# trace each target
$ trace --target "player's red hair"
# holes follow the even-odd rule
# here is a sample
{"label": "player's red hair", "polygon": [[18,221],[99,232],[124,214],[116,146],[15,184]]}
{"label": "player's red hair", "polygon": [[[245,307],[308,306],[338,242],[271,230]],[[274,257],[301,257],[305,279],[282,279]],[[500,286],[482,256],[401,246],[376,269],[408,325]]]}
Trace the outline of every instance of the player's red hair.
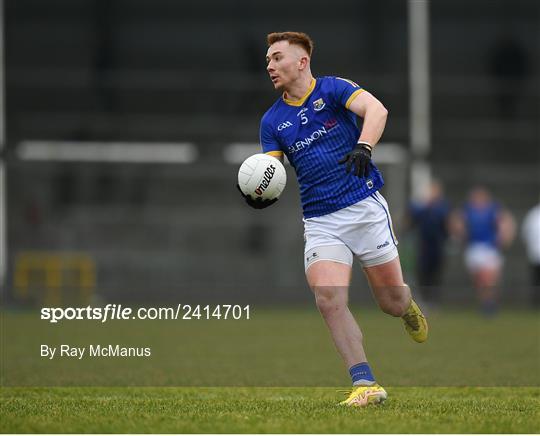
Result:
{"label": "player's red hair", "polygon": [[293,32],[289,31],[287,32],[277,32],[271,33],[267,35],[267,40],[268,46],[280,41],[287,41],[291,44],[298,45],[305,49],[309,56],[311,57],[313,49],[314,44],[310,36],[305,33],[299,32]]}

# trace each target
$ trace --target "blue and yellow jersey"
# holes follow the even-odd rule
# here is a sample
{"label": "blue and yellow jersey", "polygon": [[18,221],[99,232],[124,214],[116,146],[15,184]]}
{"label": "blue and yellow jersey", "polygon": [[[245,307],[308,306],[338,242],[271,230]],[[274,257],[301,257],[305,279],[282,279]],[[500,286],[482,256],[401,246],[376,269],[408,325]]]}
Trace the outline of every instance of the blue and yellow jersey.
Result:
{"label": "blue and yellow jersey", "polygon": [[357,143],[360,133],[356,120],[356,115],[348,109],[353,99],[364,90],[354,82],[337,77],[322,77],[313,80],[307,92],[300,100],[290,101],[281,96],[264,115],[261,121],[260,138],[263,152],[276,156],[286,155],[296,172],[299,184],[304,217],[308,218],[325,215],[352,205],[365,198],[382,187],[384,182],[379,171],[372,162],[368,178],[359,178],[345,171],[345,165],[341,165],[337,162],[353,149]]}

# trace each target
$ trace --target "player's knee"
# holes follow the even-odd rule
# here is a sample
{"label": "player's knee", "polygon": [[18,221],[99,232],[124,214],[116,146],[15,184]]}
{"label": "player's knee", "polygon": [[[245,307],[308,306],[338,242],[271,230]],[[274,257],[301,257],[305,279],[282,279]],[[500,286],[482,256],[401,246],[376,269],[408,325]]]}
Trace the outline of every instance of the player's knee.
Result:
{"label": "player's knee", "polygon": [[317,307],[323,316],[332,314],[341,310],[347,307],[347,299],[344,297],[343,292],[334,288],[326,287],[316,288],[313,289],[315,296],[316,303]]}
{"label": "player's knee", "polygon": [[395,294],[381,301],[379,301],[379,305],[382,311],[392,316],[397,317],[401,317],[407,310],[410,304],[410,296],[407,294]]}

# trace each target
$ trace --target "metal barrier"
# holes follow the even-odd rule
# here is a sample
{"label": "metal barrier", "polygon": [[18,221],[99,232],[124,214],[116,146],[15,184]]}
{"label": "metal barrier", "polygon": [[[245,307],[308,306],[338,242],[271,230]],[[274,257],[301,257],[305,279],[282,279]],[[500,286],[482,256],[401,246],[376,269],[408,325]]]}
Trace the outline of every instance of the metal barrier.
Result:
{"label": "metal barrier", "polygon": [[63,304],[66,300],[71,303],[88,304],[94,292],[96,283],[96,269],[94,259],[85,253],[59,252],[21,252],[16,257],[14,271],[14,286],[16,298],[22,301],[38,300],[41,304],[58,306]]}

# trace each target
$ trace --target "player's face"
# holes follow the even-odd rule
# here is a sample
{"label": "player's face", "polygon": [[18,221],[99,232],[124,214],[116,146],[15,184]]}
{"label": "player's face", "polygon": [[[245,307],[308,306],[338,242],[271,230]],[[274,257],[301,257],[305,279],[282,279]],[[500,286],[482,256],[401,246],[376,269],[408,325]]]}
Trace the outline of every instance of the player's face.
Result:
{"label": "player's face", "polygon": [[482,187],[476,187],[471,191],[470,195],[470,199],[471,203],[479,207],[481,207],[487,205],[490,201],[490,195],[488,191],[484,188]]}
{"label": "player's face", "polygon": [[302,49],[295,45],[290,45],[288,41],[278,41],[270,46],[267,52],[266,58],[267,64],[267,70],[275,89],[287,89],[293,82],[299,78],[302,65],[301,61],[303,56]]}

